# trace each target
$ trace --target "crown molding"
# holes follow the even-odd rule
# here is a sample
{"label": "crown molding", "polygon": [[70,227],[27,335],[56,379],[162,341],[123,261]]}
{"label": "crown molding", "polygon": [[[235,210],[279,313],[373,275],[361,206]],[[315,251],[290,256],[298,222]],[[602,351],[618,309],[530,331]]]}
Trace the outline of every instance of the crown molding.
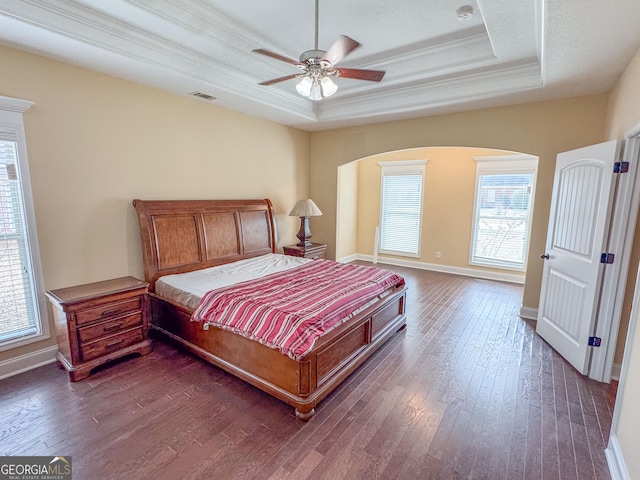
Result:
{"label": "crown molding", "polygon": [[35,102],[14,98],[10,97],[0,96],[0,110],[8,111],[12,112],[21,113],[21,114],[27,111]]}
{"label": "crown molding", "polygon": [[537,164],[538,157],[533,155],[525,154],[519,154],[515,155],[489,156],[477,156],[472,158],[478,163],[501,162],[514,162],[535,161]]}
{"label": "crown molding", "polygon": [[504,93],[542,87],[541,68],[538,62],[523,65],[499,68],[492,71],[476,73],[462,77],[450,78],[422,82],[421,84],[396,88],[373,95],[375,102],[367,101],[366,96],[353,96],[349,98],[341,98],[334,101],[323,103],[319,111],[319,121],[335,121],[350,118],[360,118],[426,109],[430,107],[464,102]]}
{"label": "crown molding", "polygon": [[[403,65],[407,63],[418,63],[426,60],[430,66],[437,58],[449,55],[455,55],[460,58],[468,58],[475,59],[479,57],[496,58],[495,53],[486,29],[484,25],[480,25],[474,28],[456,32],[455,36],[449,35],[421,43],[407,45],[399,49],[383,51],[360,59],[355,65],[359,68],[373,68],[381,66],[390,66]],[[453,59],[449,58],[446,63],[451,63]]]}

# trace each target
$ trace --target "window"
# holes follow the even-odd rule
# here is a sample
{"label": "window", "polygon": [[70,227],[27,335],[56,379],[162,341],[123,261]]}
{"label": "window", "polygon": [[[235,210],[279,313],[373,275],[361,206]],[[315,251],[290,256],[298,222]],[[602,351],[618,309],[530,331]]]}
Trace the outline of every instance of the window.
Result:
{"label": "window", "polygon": [[477,163],[473,231],[470,264],[510,269],[524,271],[526,267],[526,260],[528,249],[537,165],[537,157],[519,155],[513,156],[475,158]]}
{"label": "window", "polygon": [[381,162],[378,164],[382,167],[380,223],[379,253],[419,257],[421,230],[422,202],[423,194],[424,173],[426,160],[418,160],[416,161]]}
{"label": "window", "polygon": [[29,178],[22,113],[31,106],[29,102],[0,96],[0,349],[6,349],[48,337],[48,323],[41,321],[42,282],[38,252],[34,248],[37,244]]}

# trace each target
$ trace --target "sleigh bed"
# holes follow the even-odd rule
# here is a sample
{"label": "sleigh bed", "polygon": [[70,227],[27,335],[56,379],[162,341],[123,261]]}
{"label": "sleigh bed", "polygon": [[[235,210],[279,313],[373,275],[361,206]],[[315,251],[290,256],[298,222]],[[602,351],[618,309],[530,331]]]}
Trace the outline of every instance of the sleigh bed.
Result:
{"label": "sleigh bed", "polygon": [[150,283],[152,328],[179,343],[196,355],[257,387],[294,407],[297,418],[306,420],[313,416],[315,406],[384,343],[405,325],[406,287],[401,283],[394,285],[316,340],[311,349],[300,358],[294,359],[273,348],[230,331],[191,321],[193,307],[159,294],[155,283],[162,277],[205,269],[276,253],[274,220],[271,202],[266,200],[226,200],[132,201],[139,219],[145,279]]}

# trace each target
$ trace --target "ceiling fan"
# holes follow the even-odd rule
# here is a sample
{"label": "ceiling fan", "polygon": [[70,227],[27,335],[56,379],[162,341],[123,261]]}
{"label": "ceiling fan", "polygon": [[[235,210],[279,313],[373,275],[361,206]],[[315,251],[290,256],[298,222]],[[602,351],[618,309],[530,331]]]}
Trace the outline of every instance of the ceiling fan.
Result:
{"label": "ceiling fan", "polygon": [[294,78],[302,79],[296,86],[298,93],[312,100],[318,100],[333,95],[337,90],[337,86],[330,77],[342,77],[376,82],[380,82],[385,75],[385,71],[342,68],[337,68],[335,65],[351,52],[360,46],[360,43],[344,35],[339,36],[331,45],[327,51],[318,50],[318,26],[319,0],[315,0],[315,48],[302,53],[298,61],[283,56],[265,49],[255,49],[254,52],[291,64],[302,70],[302,73],[293,74],[259,83],[259,85],[267,86]]}

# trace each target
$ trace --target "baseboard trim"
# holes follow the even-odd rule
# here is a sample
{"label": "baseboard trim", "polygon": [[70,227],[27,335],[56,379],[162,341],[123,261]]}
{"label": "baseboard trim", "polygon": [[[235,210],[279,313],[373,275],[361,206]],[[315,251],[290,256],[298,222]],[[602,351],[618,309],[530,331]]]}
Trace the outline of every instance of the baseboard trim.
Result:
{"label": "baseboard trim", "polygon": [[604,450],[612,480],[631,480],[623,458],[617,438],[613,433],[609,439],[608,447]]}
{"label": "baseboard trim", "polygon": [[538,308],[528,307],[521,305],[518,315],[522,318],[532,320],[537,320],[538,316]]}
{"label": "baseboard trim", "polygon": [[341,263],[348,263],[356,260],[360,260],[359,255],[357,254],[352,254],[338,259],[337,261]]}
{"label": "baseboard trim", "polygon": [[622,364],[620,363],[613,363],[611,375],[611,378],[617,381],[619,381],[621,372]]}
{"label": "baseboard trim", "polygon": [[52,363],[56,360],[55,356],[58,349],[58,346],[53,346],[32,352],[2,361],[0,361],[0,380],[47,364]]}
{"label": "baseboard trim", "polygon": [[[449,266],[394,258],[378,255],[377,259],[378,263],[393,265],[440,272],[491,280],[522,284],[524,283],[524,275],[487,271],[479,269]],[[359,260],[373,262],[373,255],[355,254],[340,259],[339,261],[346,259],[350,259],[347,261]]]}

